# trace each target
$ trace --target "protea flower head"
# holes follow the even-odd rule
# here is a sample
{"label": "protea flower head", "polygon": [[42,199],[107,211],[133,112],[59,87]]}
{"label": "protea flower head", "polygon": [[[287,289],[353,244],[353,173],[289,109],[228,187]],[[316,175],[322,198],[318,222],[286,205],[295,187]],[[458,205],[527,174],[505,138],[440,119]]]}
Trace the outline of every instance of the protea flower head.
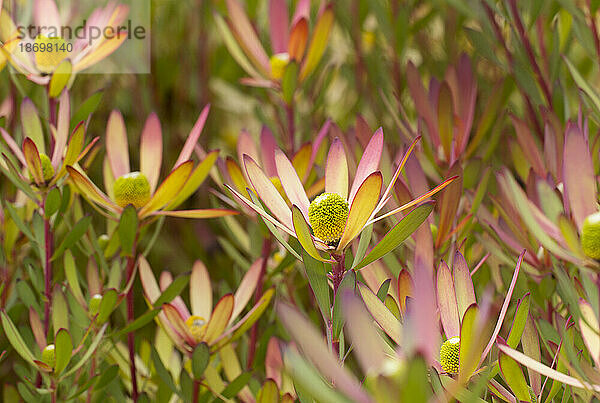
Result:
{"label": "protea flower head", "polygon": [[[1,18],[4,25],[12,27],[0,30],[0,48],[3,58],[7,59],[18,72],[23,74],[30,80],[41,85],[49,84],[54,73],[66,75],[69,79],[65,80],[65,84],[79,72],[92,66],[111,54],[120,47],[127,37],[127,33],[116,29],[124,20],[129,12],[128,6],[111,2],[103,8],[96,9],[86,20],[86,25],[77,39],[71,43],[67,39],[52,35],[60,31],[62,24],[57,5],[54,0],[36,0],[33,7],[35,26],[48,31],[37,33],[35,37],[28,37],[21,38],[14,24],[6,14]],[[97,38],[90,38],[89,27],[97,28],[103,33],[112,26],[115,35],[109,38],[104,36]],[[35,45],[39,51],[21,51],[21,45]],[[46,50],[51,44],[50,51]]]}
{"label": "protea flower head", "polygon": [[[248,313],[236,323],[235,322],[253,295],[258,282],[262,263],[262,258],[253,263],[242,280],[235,294],[226,294],[212,308],[212,288],[208,271],[202,262],[198,261],[194,263],[190,280],[190,291],[191,313],[179,295],[170,303],[164,304],[158,318],[165,331],[181,351],[191,355],[196,345],[200,343],[206,343],[213,351],[217,350],[238,338],[259,318],[267,307],[274,293],[273,289],[267,290],[260,299]],[[163,271],[158,284],[146,259],[140,256],[138,263],[139,267],[139,272],[145,296],[149,304],[153,304],[172,281],[171,273]]]}
{"label": "protea flower head", "polygon": [[22,147],[18,147],[15,141],[4,129],[0,127],[0,133],[26,172],[22,175],[22,179],[27,179],[38,187],[51,187],[67,174],[66,166],[77,164],[90,150],[100,138],[96,138],[84,148],[85,124],[79,123],[69,135],[69,128],[71,116],[69,95],[68,91],[64,91],[59,100],[59,106],[56,127],[52,124],[50,125],[54,140],[52,149],[47,145],[43,134],[41,122],[36,109],[32,101],[28,99],[24,100],[21,106],[21,115],[23,123],[23,132],[25,136]]}
{"label": "protea flower head", "polygon": [[244,164],[251,188],[274,216],[270,215],[258,204],[258,200],[250,200],[229,186],[236,197],[278,228],[297,238],[307,252],[316,259],[324,260],[317,250],[327,251],[333,254],[339,254],[357,237],[366,226],[418,204],[445,187],[456,178],[450,178],[432,190],[402,206],[375,218],[389,200],[394,184],[418,140],[414,141],[404,156],[385,191],[381,194],[383,182],[382,175],[378,168],[383,148],[383,131],[380,129],[375,132],[365,150],[356,171],[352,185],[349,190],[348,166],[344,147],[339,139],[335,139],[330,147],[325,170],[325,192],[310,202],[302,183],[292,163],[283,152],[278,149],[274,151],[276,170],[285,194],[292,205],[291,209],[269,178],[250,155],[243,155]]}
{"label": "protea flower head", "polygon": [[290,22],[288,6],[286,0],[269,0],[269,18],[272,55],[268,56],[242,6],[237,0],[227,0],[228,17],[225,22],[218,16],[218,26],[224,37],[231,38],[226,44],[232,54],[236,55],[236,60],[250,77],[241,81],[248,85],[262,87],[279,88],[283,77],[288,67],[292,62],[300,68],[294,73],[298,75],[298,81],[301,82],[313,72],[317,66],[325,51],[334,20],[332,4],[328,4],[321,9],[311,37],[309,42],[309,26],[310,0],[299,0]]}
{"label": "protea flower head", "polygon": [[460,337],[452,337],[443,343],[440,349],[440,364],[443,371],[449,374],[453,375],[458,374],[459,367],[460,353]]}
{"label": "protea flower head", "polygon": [[596,212],[586,217],[583,223],[581,231],[581,243],[583,251],[587,256],[596,260],[600,259],[600,212]]}
{"label": "protea flower head", "polygon": [[117,111],[112,112],[107,125],[106,138],[107,151],[104,163],[104,182],[108,194],[103,192],[80,170],[72,166],[67,166],[70,177],[83,195],[92,202],[113,214],[120,214],[125,206],[131,204],[136,208],[140,219],[162,215],[189,218],[209,218],[237,214],[233,211],[221,209],[202,209],[179,211],[172,211],[195,192],[207,176],[217,158],[218,151],[213,151],[195,167],[193,161],[189,159],[201,133],[210,109],[206,107],[201,113],[168,177],[158,186],[162,162],[162,132],[159,119],[155,114],[151,114],[146,121],[141,137],[140,148],[140,171],[132,171],[130,167],[127,135],[122,115]]}

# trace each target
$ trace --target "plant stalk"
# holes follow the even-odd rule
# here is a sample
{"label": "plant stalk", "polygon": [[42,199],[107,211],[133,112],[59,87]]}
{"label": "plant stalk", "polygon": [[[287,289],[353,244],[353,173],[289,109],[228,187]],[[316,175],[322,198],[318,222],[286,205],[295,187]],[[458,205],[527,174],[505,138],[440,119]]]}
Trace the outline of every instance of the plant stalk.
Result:
{"label": "plant stalk", "polygon": [[197,403],[199,398],[200,386],[200,381],[198,380],[194,380],[193,383],[193,392],[192,403]]}
{"label": "plant stalk", "polygon": [[[130,365],[130,371],[132,386],[131,396],[134,403],[136,403],[138,399],[138,393],[135,358],[135,334],[133,330],[127,334]],[[133,285],[128,292],[126,297],[127,305],[127,321],[129,325],[135,320],[134,307],[134,302]],[[129,282],[134,273],[135,261],[135,252],[132,256],[128,257],[127,264],[127,283]]]}
{"label": "plant stalk", "polygon": [[288,126],[289,144],[289,149],[292,154],[296,153],[295,152],[295,127],[294,114],[294,110],[293,99],[289,104],[285,104],[286,113],[287,113]]}
{"label": "plant stalk", "polygon": [[[271,238],[270,236],[264,240],[261,255],[262,259],[257,286],[255,292],[254,300],[256,304],[260,299],[262,295],[264,286],[264,279],[266,271],[266,267],[271,248]],[[251,331],[247,365],[249,371],[252,367],[253,361],[255,357],[256,347],[258,335],[258,322],[255,322],[252,327]]]}
{"label": "plant stalk", "polygon": [[[332,255],[335,261],[332,265],[332,274],[333,292],[334,298],[333,296],[334,305],[337,297],[337,292],[344,276],[346,270],[345,265],[345,259],[344,255]],[[331,336],[332,350],[337,357],[339,354],[339,339],[336,338],[335,339],[331,328]],[[332,327],[332,322],[327,325]],[[333,317],[333,305],[331,309]]]}
{"label": "plant stalk", "polygon": [[45,284],[45,296],[46,298],[44,312],[44,333],[47,337],[48,335],[50,319],[50,310],[52,299],[52,273],[51,260],[53,244],[53,235],[50,226],[50,222],[48,218],[44,218],[45,256],[44,270]]}

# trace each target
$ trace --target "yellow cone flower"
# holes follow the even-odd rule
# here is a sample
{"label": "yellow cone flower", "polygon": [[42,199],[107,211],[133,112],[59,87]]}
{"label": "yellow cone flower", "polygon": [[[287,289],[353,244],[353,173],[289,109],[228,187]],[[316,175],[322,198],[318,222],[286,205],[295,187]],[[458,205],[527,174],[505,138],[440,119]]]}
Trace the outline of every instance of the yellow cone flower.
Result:
{"label": "yellow cone flower", "polygon": [[440,351],[440,362],[442,369],[446,372],[450,374],[457,374],[459,369],[459,361],[460,341],[460,337],[453,337],[442,344]]}
{"label": "yellow cone flower", "polygon": [[581,234],[581,243],[584,253],[589,257],[595,259],[600,259],[600,212],[597,212],[588,216],[584,221]]}
{"label": "yellow cone flower", "polygon": [[120,177],[115,181],[113,188],[115,201],[120,207],[124,207],[130,204],[137,208],[144,206],[150,199],[151,193],[150,186],[147,177],[140,172],[131,172]]}
{"label": "yellow cone flower", "polygon": [[343,233],[348,216],[349,210],[348,202],[336,193],[322,193],[311,202],[308,212],[310,224],[316,237],[328,243],[335,242],[339,240]]}

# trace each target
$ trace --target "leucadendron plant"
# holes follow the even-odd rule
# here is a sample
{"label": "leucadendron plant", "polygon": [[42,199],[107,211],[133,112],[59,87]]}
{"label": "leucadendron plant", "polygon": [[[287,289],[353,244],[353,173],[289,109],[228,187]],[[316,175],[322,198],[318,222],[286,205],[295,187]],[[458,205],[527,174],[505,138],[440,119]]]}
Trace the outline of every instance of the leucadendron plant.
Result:
{"label": "leucadendron plant", "polygon": [[[86,24],[74,42],[66,42],[70,39],[51,35],[57,32],[62,32],[61,27],[68,26],[61,19],[61,14],[54,0],[36,0],[32,3],[35,10],[33,14],[34,26],[40,30],[34,38],[28,34],[32,31],[19,29],[5,10],[0,16],[4,27],[0,32],[0,52],[16,71],[23,75],[29,80],[39,85],[47,86],[50,98],[56,98],[65,87],[70,87],[77,73],[90,67],[104,59],[119,48],[127,38],[127,32],[116,30],[124,22],[129,12],[128,6],[114,2],[97,9],[85,20]],[[115,34],[110,37],[104,35],[94,38],[90,26],[102,32],[111,32]],[[38,51],[27,51],[28,47]],[[28,35],[22,33],[27,31]]]}
{"label": "leucadendron plant", "polygon": [[[161,125],[156,114],[151,114],[146,121],[140,140],[140,171],[132,171],[130,165],[127,135],[123,116],[117,111],[112,112],[108,121],[106,131],[106,143],[107,151],[104,166],[104,181],[109,195],[103,193],[82,171],[74,166],[68,165],[67,170],[72,181],[79,191],[92,205],[102,208],[109,219],[118,220],[119,224],[113,230],[112,238],[121,245],[121,254],[127,260],[126,275],[128,282],[134,280],[140,232],[142,228],[161,216],[170,216],[184,218],[211,218],[237,214],[235,211],[219,209],[174,210],[197,190],[207,176],[217,157],[218,151],[213,152],[196,166],[190,158],[207,119],[209,111],[208,105],[203,110],[191,131],[171,171],[162,183],[158,183],[161,171],[163,146]],[[128,332],[128,346],[131,369],[132,395],[136,401],[138,396],[135,356],[135,346],[134,331]],[[128,320],[131,324],[135,318],[133,292],[131,288],[127,294],[127,304]]]}
{"label": "leucadendron plant", "polygon": [[[237,320],[252,297],[259,282],[263,264],[262,258],[253,263],[242,279],[234,294],[228,293],[221,297],[213,308],[212,287],[209,274],[204,264],[200,260],[194,263],[189,280],[191,313],[181,297],[177,296],[170,302],[164,302],[162,295],[172,283],[172,278],[169,272],[163,270],[157,283],[151,268],[145,258],[139,257],[140,274],[145,296],[149,306],[159,310],[157,322],[175,345],[184,355],[186,360],[183,364],[198,387],[194,389],[193,401],[197,401],[200,391],[200,384],[204,382],[210,390],[220,393],[222,389],[217,362],[217,352],[228,377],[239,375],[240,364],[234,349],[230,345],[242,336],[257,321],[267,308],[274,293],[274,289],[269,289],[262,294],[256,303],[241,319]],[[243,401],[252,401],[252,395],[248,389],[241,389],[239,396]]]}
{"label": "leucadendron plant", "polygon": [[[229,188],[236,197],[270,223],[272,231],[288,250],[293,250],[278,231],[297,239],[302,248],[302,257],[311,286],[315,290],[323,318],[326,322],[329,341],[337,346],[340,328],[332,322],[332,313],[336,304],[335,299],[347,269],[345,253],[353,240],[365,231],[360,254],[355,257],[352,268],[357,270],[389,253],[405,240],[427,217],[432,210],[425,205],[417,208],[407,220],[393,227],[370,253],[365,255],[366,247],[370,241],[372,225],[383,219],[394,215],[418,205],[451,183],[455,178],[451,178],[415,199],[376,217],[389,202],[394,184],[419,139],[414,141],[400,162],[389,184],[382,195],[383,177],[381,172],[377,170],[383,149],[383,132],[380,128],[372,136],[357,167],[353,183],[349,189],[348,166],[343,143],[338,139],[334,139],[329,151],[325,168],[325,191],[310,202],[299,177],[293,165],[283,152],[278,149],[273,149],[276,172],[284,192],[283,196],[273,183],[252,157],[246,154],[243,157],[246,174],[252,189],[248,188],[249,199],[230,186]],[[331,306],[328,286],[326,280],[324,263],[332,264],[332,273],[328,275],[332,282],[334,302]],[[261,201],[270,212],[262,208]],[[329,256],[323,258],[323,251]],[[291,210],[284,195],[291,205]]]}

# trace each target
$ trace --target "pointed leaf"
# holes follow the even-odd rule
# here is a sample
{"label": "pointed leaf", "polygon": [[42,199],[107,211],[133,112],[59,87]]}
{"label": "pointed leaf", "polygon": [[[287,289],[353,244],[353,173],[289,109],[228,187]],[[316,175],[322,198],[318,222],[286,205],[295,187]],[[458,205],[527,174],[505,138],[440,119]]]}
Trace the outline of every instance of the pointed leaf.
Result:
{"label": "pointed leaf", "polygon": [[53,73],[49,85],[49,97],[55,98],[59,96],[67,85],[71,77],[72,72],[73,68],[71,61],[66,59],[59,64]]}
{"label": "pointed leaf", "polygon": [[43,173],[40,155],[36,146],[34,142],[28,137],[24,140],[23,145],[23,152],[27,165],[28,170],[36,184],[39,185],[43,184],[45,181]]}
{"label": "pointed leaf", "polygon": [[511,348],[516,348],[521,340],[521,337],[525,328],[526,322],[529,314],[530,298],[530,293],[527,293],[519,303],[517,306],[511,329],[506,342]]}
{"label": "pointed leaf", "polygon": [[212,288],[209,274],[204,263],[199,260],[194,262],[190,279],[190,299],[192,314],[203,318],[207,321],[209,319],[212,311]]}
{"label": "pointed leaf", "polygon": [[[591,305],[586,301],[580,298],[579,302],[579,306],[581,313],[581,317],[579,320],[579,326],[581,330],[581,335],[591,357],[597,366],[600,366],[600,327],[598,323],[598,320]],[[515,349],[515,346],[509,346]]]}
{"label": "pointed leaf", "polygon": [[203,339],[210,345],[221,335],[226,328],[232,315],[234,304],[234,296],[231,294],[227,294],[222,297],[220,301],[216,304],[206,328],[206,331]]}
{"label": "pointed leaf", "polygon": [[118,110],[113,110],[108,121],[106,131],[106,152],[114,177],[117,178],[127,173],[131,172],[129,160],[129,154],[127,136],[125,125],[122,114]]}
{"label": "pointed leaf", "polygon": [[151,193],[155,190],[157,185],[161,170],[163,147],[162,141],[163,139],[160,121],[156,113],[152,113],[148,117],[142,132],[140,143],[140,170],[147,178],[150,185]]}
{"label": "pointed leaf", "polygon": [[330,193],[336,193],[346,200],[348,196],[348,166],[344,147],[341,141],[336,136],[330,148],[327,160],[325,176],[325,192]]}
{"label": "pointed leaf", "polygon": [[457,251],[454,257],[453,268],[453,279],[459,315],[460,318],[462,318],[468,307],[477,302],[476,301],[475,294],[471,277],[466,261],[461,253]]}
{"label": "pointed leaf", "polygon": [[317,66],[322,57],[325,50],[328,44],[330,34],[334,21],[333,3],[326,6],[325,7],[315,26],[308,49],[305,60],[300,73],[300,81],[304,80]]}
{"label": "pointed leaf", "polygon": [[399,345],[401,345],[401,323],[365,284],[358,283],[359,291],[368,310],[375,320],[388,336]]}
{"label": "pointed leaf", "polygon": [[321,256],[319,252],[316,248],[309,228],[299,208],[295,205],[292,205],[292,216],[293,224],[296,235],[296,237],[302,246],[305,251],[312,257],[317,260],[324,262],[329,262],[330,260],[326,259]]}
{"label": "pointed leaf", "polygon": [[70,334],[66,329],[61,328],[57,333],[55,339],[55,356],[56,360],[55,362],[54,371],[59,376],[66,367],[70,361],[73,349],[73,346]]}
{"label": "pointed leaf", "polygon": [[437,272],[437,280],[436,284],[437,288],[437,294],[438,308],[440,312],[440,317],[447,340],[448,339],[460,336],[460,319],[452,274],[446,263],[442,260]]}
{"label": "pointed leaf", "polygon": [[183,163],[173,170],[169,175],[162,183],[152,197],[145,206],[143,206],[139,212],[139,216],[143,217],[155,211],[160,209],[176,197],[183,187],[190,175],[193,168],[193,161],[188,161]]}
{"label": "pointed leaf", "polygon": [[360,402],[369,400],[362,388],[360,384],[347,369],[341,366],[334,355],[330,352],[325,344],[321,335],[307,319],[294,308],[281,302],[277,307],[278,316],[294,341],[298,344],[305,356],[308,357],[319,370],[323,376],[331,380],[336,385],[336,389],[355,399]]}
{"label": "pointed leaf", "polygon": [[415,231],[416,231],[427,218],[433,210],[433,203],[424,203],[412,211],[390,230],[377,244],[360,263],[358,263],[353,269],[358,270],[379,259],[395,249],[401,244]]}
{"label": "pointed leaf", "polygon": [[345,228],[337,249],[339,251],[343,250],[363,229],[367,223],[378,202],[382,186],[382,173],[378,171],[369,175],[360,186],[351,204],[349,213]]}
{"label": "pointed leaf", "polygon": [[327,276],[327,271],[324,263],[321,261],[314,258],[303,248],[302,255],[307,277],[311,288],[314,294],[322,314],[325,319],[331,319],[331,309],[330,294]]}
{"label": "pointed leaf", "polygon": [[285,201],[271,181],[267,177],[254,160],[249,155],[244,155],[244,165],[249,179],[254,189],[262,201],[266,206],[275,216],[278,220],[288,228],[292,228],[292,221],[291,212]]}
{"label": "pointed leaf", "polygon": [[290,202],[298,207],[306,219],[308,219],[308,213],[309,201],[302,184],[292,164],[281,150],[277,149],[275,152],[275,162],[278,176],[279,176],[282,186]]}
{"label": "pointed leaf", "polygon": [[37,149],[45,153],[45,142],[40,119],[36,108],[32,101],[29,98],[25,98],[21,105],[21,122],[23,130],[23,136],[32,139]]}
{"label": "pointed leaf", "polygon": [[359,189],[362,185],[364,181],[378,169],[383,149],[384,136],[382,128],[379,128],[373,135],[365,149],[358,166],[356,172],[348,200],[351,205]]}

